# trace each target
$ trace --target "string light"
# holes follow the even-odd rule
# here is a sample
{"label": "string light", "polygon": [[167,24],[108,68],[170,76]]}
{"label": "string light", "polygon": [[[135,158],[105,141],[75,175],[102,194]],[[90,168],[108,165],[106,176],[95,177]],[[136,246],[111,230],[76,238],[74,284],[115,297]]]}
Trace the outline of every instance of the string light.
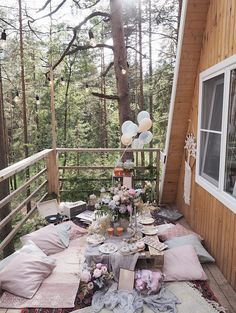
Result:
{"label": "string light", "polygon": [[37,94],[35,98],[36,100],[36,104],[39,105],[40,105],[40,99],[38,95]]}
{"label": "string light", "polygon": [[6,48],[7,43],[6,40],[7,35],[6,34],[6,33],[4,29],[2,33],[1,33],[0,48],[0,49],[5,50]]}
{"label": "string light", "polygon": [[64,77],[61,77],[61,83],[64,87],[65,83]]}
{"label": "string light", "polygon": [[93,32],[90,30],[89,29],[89,33],[90,45],[93,47],[95,47],[97,44],[95,39],[94,36]]}
{"label": "string light", "polygon": [[20,92],[16,91],[16,94],[14,98],[14,101],[16,104],[19,103],[20,99],[19,97],[19,93]]}

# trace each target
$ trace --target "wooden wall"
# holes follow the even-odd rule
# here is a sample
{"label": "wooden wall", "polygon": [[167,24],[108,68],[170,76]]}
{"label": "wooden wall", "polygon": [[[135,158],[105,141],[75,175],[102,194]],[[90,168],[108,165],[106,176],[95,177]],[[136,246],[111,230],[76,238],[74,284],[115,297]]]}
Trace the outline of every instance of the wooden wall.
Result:
{"label": "wooden wall", "polygon": [[[197,184],[195,182],[195,164],[192,164],[193,172],[192,182],[191,203],[190,207],[184,204],[183,199],[183,195],[184,155],[183,155],[181,168],[178,185],[177,199],[177,203],[180,209],[193,229],[199,233],[204,237],[206,246],[211,254],[215,257],[217,264],[228,281],[236,291],[236,215]],[[211,0],[208,12],[206,26],[202,44],[202,49],[192,102],[189,118],[191,121],[191,127],[197,134],[198,88],[199,73],[230,56],[236,53],[236,0]]]}

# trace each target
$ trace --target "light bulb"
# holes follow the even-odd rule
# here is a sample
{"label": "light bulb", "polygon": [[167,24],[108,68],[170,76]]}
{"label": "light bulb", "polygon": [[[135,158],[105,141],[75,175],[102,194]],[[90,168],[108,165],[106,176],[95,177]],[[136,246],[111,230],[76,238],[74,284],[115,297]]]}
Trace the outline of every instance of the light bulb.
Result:
{"label": "light bulb", "polygon": [[95,38],[91,38],[90,40],[90,44],[93,48],[94,47],[97,45]]}
{"label": "light bulb", "polygon": [[14,102],[17,104],[20,100],[19,96],[17,94],[14,98]]}
{"label": "light bulb", "polygon": [[121,71],[122,75],[125,75],[126,73],[126,71],[123,67]]}

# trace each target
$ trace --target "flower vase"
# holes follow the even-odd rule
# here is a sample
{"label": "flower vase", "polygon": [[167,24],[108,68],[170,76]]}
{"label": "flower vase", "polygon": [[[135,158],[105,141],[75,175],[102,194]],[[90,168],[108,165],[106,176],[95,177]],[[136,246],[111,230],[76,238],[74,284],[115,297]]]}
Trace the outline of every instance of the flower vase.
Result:
{"label": "flower vase", "polygon": [[119,221],[119,226],[123,228],[124,230],[125,231],[126,231],[129,225],[129,220],[126,218],[120,218]]}

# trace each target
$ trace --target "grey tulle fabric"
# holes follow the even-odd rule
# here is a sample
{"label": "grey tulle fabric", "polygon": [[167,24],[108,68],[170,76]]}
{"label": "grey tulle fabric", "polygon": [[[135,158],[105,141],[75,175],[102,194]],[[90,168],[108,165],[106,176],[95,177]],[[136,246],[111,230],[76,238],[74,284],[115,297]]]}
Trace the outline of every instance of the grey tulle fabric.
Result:
{"label": "grey tulle fabric", "polygon": [[107,291],[99,291],[94,294],[92,302],[92,308],[95,313],[99,312],[104,308],[105,308],[115,313],[143,313],[143,305],[146,304],[152,311],[157,313],[161,312],[170,313],[177,313],[176,303],[177,304],[181,303],[176,296],[164,286],[163,286],[158,294],[146,296],[142,296],[138,294],[135,290],[133,292],[129,292],[121,290],[114,290],[114,285]]}
{"label": "grey tulle fabric", "polygon": [[[120,268],[122,268],[130,270],[134,270],[136,265],[139,254],[137,253],[131,255],[127,255],[125,256],[117,252],[113,254],[103,254],[99,252],[99,246],[97,246],[89,245],[85,252],[85,256],[86,262],[89,266],[92,262],[107,264],[108,266],[109,271],[113,271],[115,280],[118,281],[119,273]],[[112,242],[116,244],[119,250],[119,248],[125,243],[118,237],[114,237],[105,241],[106,242]]]}

